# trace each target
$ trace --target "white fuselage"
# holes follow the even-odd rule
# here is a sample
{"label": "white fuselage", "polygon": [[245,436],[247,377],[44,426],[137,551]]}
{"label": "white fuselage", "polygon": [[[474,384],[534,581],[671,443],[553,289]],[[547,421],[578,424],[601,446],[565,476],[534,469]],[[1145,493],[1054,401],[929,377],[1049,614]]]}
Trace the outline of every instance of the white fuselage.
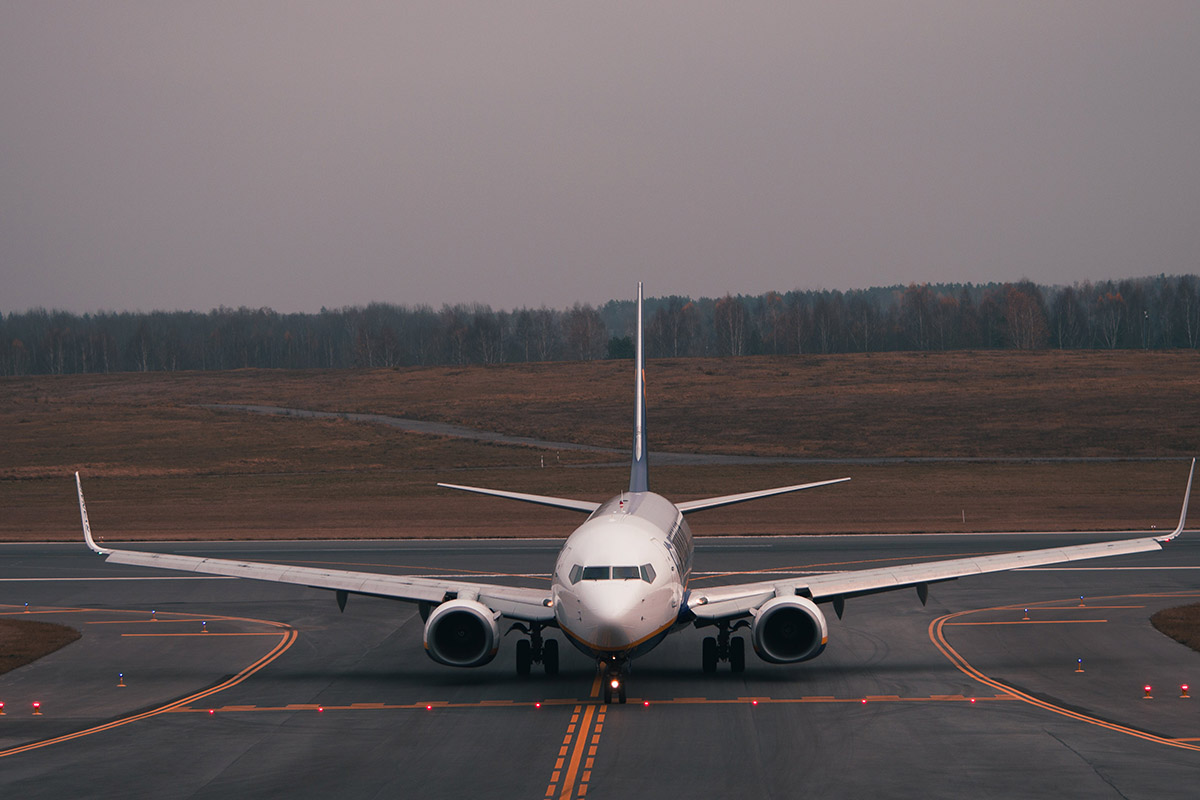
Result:
{"label": "white fuselage", "polygon": [[694,551],[690,531],[679,509],[663,497],[649,492],[620,494],[600,506],[567,540],[558,558],[551,586],[557,624],[575,646],[590,657],[622,659],[639,655],[654,647],[679,620]]}

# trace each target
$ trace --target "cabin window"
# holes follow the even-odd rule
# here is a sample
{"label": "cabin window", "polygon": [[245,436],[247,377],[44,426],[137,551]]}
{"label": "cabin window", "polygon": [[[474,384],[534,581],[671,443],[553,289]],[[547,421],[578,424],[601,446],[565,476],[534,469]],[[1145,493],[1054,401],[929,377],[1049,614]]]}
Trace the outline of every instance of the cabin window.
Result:
{"label": "cabin window", "polygon": [[583,568],[582,575],[582,580],[606,580],[610,578],[611,567],[607,566],[589,566]]}
{"label": "cabin window", "polygon": [[651,565],[648,563],[640,566],[640,576],[642,580],[648,583],[653,583],[655,579],[656,575],[655,571]]}
{"label": "cabin window", "polygon": [[640,578],[640,572],[638,567],[634,566],[614,566],[613,569],[612,579],[617,580],[633,579],[635,580]]}

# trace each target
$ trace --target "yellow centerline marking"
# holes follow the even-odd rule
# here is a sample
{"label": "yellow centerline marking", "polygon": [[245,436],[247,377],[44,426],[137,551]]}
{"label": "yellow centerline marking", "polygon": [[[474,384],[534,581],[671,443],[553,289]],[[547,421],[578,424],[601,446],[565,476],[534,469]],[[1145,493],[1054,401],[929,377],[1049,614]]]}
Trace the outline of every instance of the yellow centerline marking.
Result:
{"label": "yellow centerline marking", "polygon": [[1059,624],[1102,623],[1108,623],[1107,619],[1041,620],[1030,620],[1003,621],[959,622],[952,622],[944,623],[948,626],[979,626],[1002,625],[1022,625]]}
{"label": "yellow centerline marking", "polygon": [[[1200,744],[1191,744],[1199,739],[1162,737],[1130,727],[1110,722],[1062,707],[1029,695],[985,674],[973,666],[946,641],[943,629],[952,619],[980,612],[1020,610],[1022,605],[1007,605],[963,611],[941,616],[931,621],[928,630],[929,638],[943,655],[960,671],[978,681],[1010,695],[1016,699],[1066,717],[1152,742],[1178,748],[1200,751]],[[1139,594],[1096,598],[1103,600],[1114,600],[1150,598],[1187,598],[1200,596],[1194,592],[1173,592],[1158,594]],[[1052,606],[1042,608],[1060,609]]]}
{"label": "yellow centerline marking", "polygon": [[250,637],[273,636],[279,635],[278,632],[209,632],[164,633],[123,633],[119,635],[123,638],[128,637],[201,637],[205,638],[224,637]]}
{"label": "yellow centerline marking", "polygon": [[[397,704],[373,703],[355,703],[338,705],[301,703],[273,706],[244,705],[203,707],[186,706],[172,709],[171,713],[207,714],[210,710],[218,712],[250,712],[293,713],[297,711],[350,712],[375,711],[427,711],[430,706],[434,709],[475,709],[532,707],[534,703],[506,701],[502,704],[494,701],[453,703],[440,701]],[[997,701],[1011,701],[1017,699],[1007,693],[993,696],[937,695],[908,697],[892,695],[874,695],[843,697],[822,696],[816,697],[782,698],[761,697],[751,698],[682,698],[652,701],[653,706],[688,705],[731,705],[848,704],[862,703],[863,698],[873,702],[914,703],[951,703]],[[588,756],[594,758],[603,715],[596,715],[597,724],[588,731],[577,731],[585,737],[590,733],[593,740],[589,747]],[[571,744],[579,739],[572,725],[573,730],[565,736],[555,759],[565,759],[570,751]],[[574,705],[581,710],[589,700],[567,699],[540,701],[542,707]],[[642,698],[630,698],[631,706],[642,702]],[[592,708],[607,709],[592,702]],[[563,766],[556,762],[555,770]]]}
{"label": "yellow centerline marking", "polygon": [[[100,725],[52,738],[34,742],[0,751],[0,758],[69,741],[143,720],[181,708],[190,703],[216,694],[241,683],[276,659],[290,648],[298,637],[298,631],[285,623],[267,620],[219,615],[197,615],[194,619],[237,621],[261,624],[279,628],[280,641],[266,654],[230,678],[212,687],[150,710],[125,717]],[[121,613],[121,610],[70,608],[60,613]],[[145,614],[144,610],[130,610],[126,613]]]}
{"label": "yellow centerline marking", "polygon": [[584,709],[580,729],[575,741],[565,775],[563,779],[560,800],[570,800],[574,794],[576,778],[587,738],[587,733],[597,706],[588,704]]}
{"label": "yellow centerline marking", "polygon": [[128,625],[153,623],[158,624],[169,623],[194,622],[194,619],[162,619],[151,618],[147,619],[121,620],[97,620],[85,621],[84,624],[89,625],[123,624]]}

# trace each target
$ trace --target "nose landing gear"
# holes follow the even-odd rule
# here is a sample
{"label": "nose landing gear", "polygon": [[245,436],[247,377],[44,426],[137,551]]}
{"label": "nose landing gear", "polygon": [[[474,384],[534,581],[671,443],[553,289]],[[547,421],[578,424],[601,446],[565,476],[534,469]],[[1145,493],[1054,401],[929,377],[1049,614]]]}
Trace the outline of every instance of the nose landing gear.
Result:
{"label": "nose landing gear", "polygon": [[543,624],[532,622],[527,626],[521,623],[515,623],[509,628],[508,634],[515,630],[528,635],[530,639],[519,639],[516,645],[516,670],[518,675],[525,676],[530,675],[532,664],[541,663],[548,676],[558,675],[559,669],[559,660],[558,641],[554,639],[543,639],[542,634]]}
{"label": "nose landing gear", "polygon": [[617,704],[625,704],[627,699],[626,690],[626,666],[624,662],[604,660],[599,662],[604,704],[612,704],[615,696]]}

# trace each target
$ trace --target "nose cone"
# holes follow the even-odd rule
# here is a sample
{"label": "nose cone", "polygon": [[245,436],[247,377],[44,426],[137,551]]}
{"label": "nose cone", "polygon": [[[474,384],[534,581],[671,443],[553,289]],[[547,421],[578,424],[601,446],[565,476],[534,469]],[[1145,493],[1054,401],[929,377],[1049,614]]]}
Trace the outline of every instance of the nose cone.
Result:
{"label": "nose cone", "polygon": [[619,651],[630,647],[646,635],[647,620],[643,619],[644,582],[639,581],[597,581],[578,585],[578,605],[573,619],[565,620],[566,625],[593,647],[607,651]]}

